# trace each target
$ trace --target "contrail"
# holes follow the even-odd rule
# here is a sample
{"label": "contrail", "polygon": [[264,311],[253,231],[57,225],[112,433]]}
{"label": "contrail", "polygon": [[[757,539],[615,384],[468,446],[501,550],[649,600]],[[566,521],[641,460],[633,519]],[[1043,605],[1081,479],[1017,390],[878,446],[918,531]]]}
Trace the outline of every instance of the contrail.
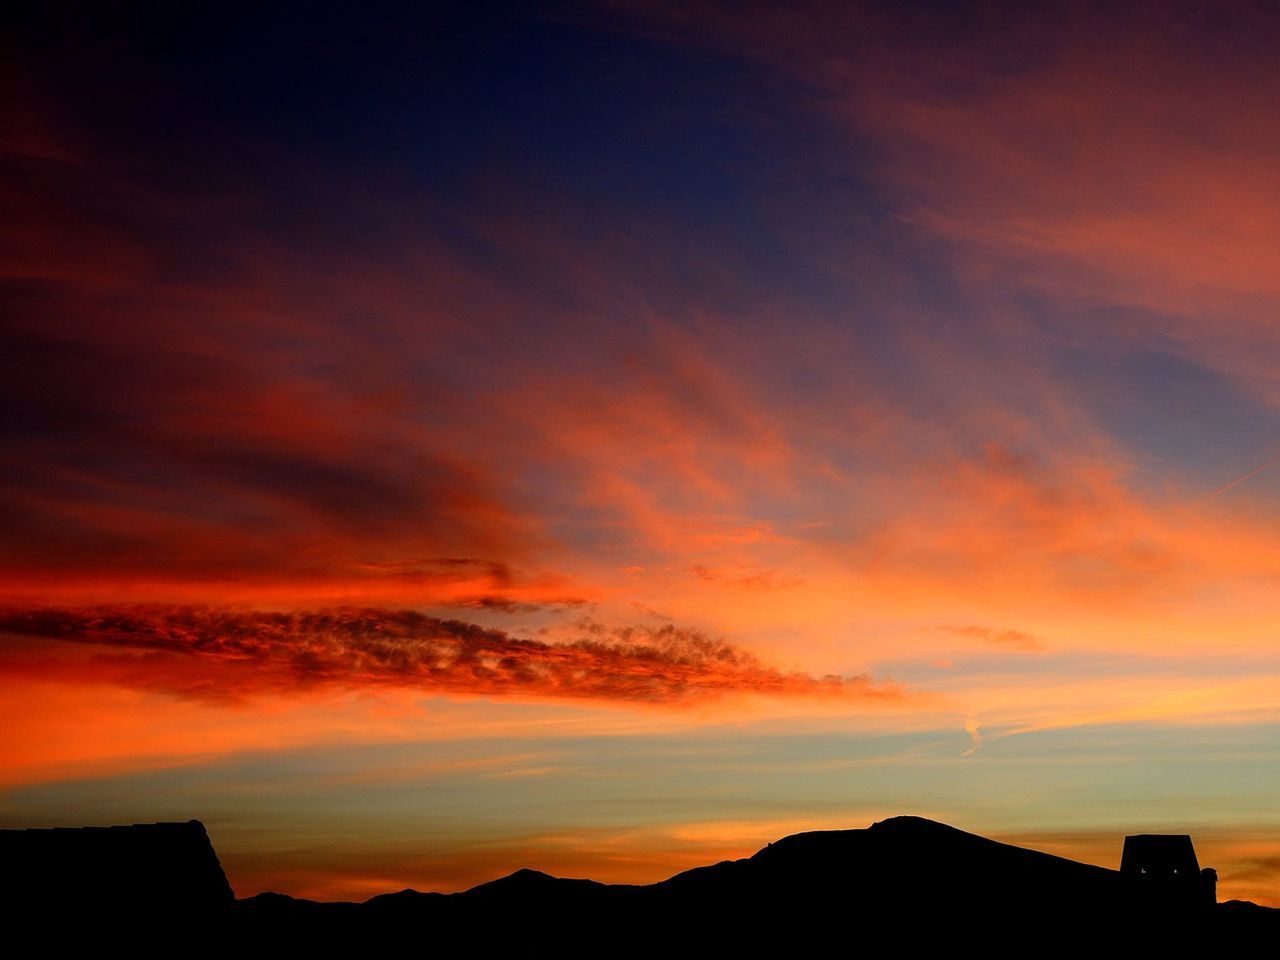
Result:
{"label": "contrail", "polygon": [[1278,452],[1250,471],[1215,490],[1211,496],[1216,497],[1220,495],[1255,476],[1267,468],[1280,460],[1280,452]]}

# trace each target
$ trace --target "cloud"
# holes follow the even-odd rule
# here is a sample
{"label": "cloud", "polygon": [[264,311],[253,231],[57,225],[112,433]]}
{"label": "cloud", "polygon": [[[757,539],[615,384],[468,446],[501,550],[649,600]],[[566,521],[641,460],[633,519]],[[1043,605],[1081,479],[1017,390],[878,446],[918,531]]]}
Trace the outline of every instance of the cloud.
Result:
{"label": "cloud", "polygon": [[517,601],[508,597],[492,595],[480,595],[460,598],[440,604],[440,605],[462,609],[478,609],[506,613],[534,613],[550,607],[580,607],[589,602],[581,598],[567,597],[550,599],[540,602]]}
{"label": "cloud", "polygon": [[1044,640],[1034,635],[1016,630],[995,628],[976,625],[961,626],[945,625],[937,629],[965,638],[978,640],[991,645],[1031,652],[1043,651],[1047,646]]}
{"label": "cloud", "polygon": [[1199,4],[981,4],[904,12],[881,4],[817,2],[796,10],[744,13],[717,3],[687,11],[664,5],[634,5],[629,9],[673,38],[763,62],[805,82],[825,114],[868,148],[858,169],[874,179],[905,222],[943,243],[952,267],[982,288],[1005,280],[1032,289],[1061,304],[1121,307],[1075,323],[1092,342],[1161,340],[1163,345],[1248,382],[1273,403],[1280,403],[1272,375],[1280,347],[1273,321],[1280,282],[1272,266],[1280,249],[1280,215],[1272,202],[1280,176],[1269,159],[1280,144],[1280,124],[1265,97],[1278,80],[1274,48],[1280,37],[1280,16],[1263,4],[1232,4],[1227,12]]}
{"label": "cloud", "polygon": [[714,569],[704,565],[694,565],[690,570],[701,580],[747,590],[760,591],[783,590],[803,584],[802,578],[790,576],[776,570],[744,568],[724,570]]}
{"label": "cloud", "polygon": [[1231,869],[1229,873],[1225,874],[1225,878],[1234,881],[1265,881],[1273,884],[1280,876],[1280,855],[1271,855],[1267,856],[1259,856],[1243,859]]}
{"label": "cloud", "polygon": [[589,699],[673,705],[736,694],[900,702],[906,695],[895,685],[876,682],[865,676],[813,676],[776,670],[728,642],[673,625],[608,629],[588,621],[582,639],[552,645],[469,623],[400,610],[332,609],[309,612],[276,612],[205,607],[117,606],[113,607],[9,609],[0,614],[0,631],[29,638],[87,644],[130,656],[91,660],[91,666],[118,682],[204,699],[233,700],[256,694],[277,694],[329,688],[409,687],[440,693]]}

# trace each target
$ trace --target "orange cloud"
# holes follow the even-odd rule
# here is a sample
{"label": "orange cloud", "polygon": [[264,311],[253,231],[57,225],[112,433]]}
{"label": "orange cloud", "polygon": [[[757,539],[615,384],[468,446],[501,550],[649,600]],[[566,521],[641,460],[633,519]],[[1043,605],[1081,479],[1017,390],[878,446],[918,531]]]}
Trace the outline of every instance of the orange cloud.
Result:
{"label": "orange cloud", "polygon": [[999,629],[975,625],[967,626],[943,626],[938,629],[964,638],[978,640],[994,646],[1000,646],[1029,652],[1045,650],[1046,644],[1042,639],[1026,632],[1007,629]]}
{"label": "orange cloud", "polygon": [[89,644],[114,652],[78,667],[128,684],[212,701],[329,687],[409,687],[433,692],[590,699],[673,704],[739,693],[877,701],[900,701],[902,690],[864,676],[819,678],[770,668],[731,644],[671,625],[608,631],[598,627],[573,643],[549,644],[454,620],[444,620],[409,611],[354,609],[291,613],[141,606],[108,608],[7,610],[0,618],[0,631],[24,637]]}

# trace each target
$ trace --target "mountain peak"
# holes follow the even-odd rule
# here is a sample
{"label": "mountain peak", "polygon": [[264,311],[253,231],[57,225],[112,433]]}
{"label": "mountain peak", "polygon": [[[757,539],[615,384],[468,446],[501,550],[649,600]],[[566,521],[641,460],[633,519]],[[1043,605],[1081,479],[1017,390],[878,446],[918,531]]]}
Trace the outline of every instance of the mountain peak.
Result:
{"label": "mountain peak", "polygon": [[516,870],[508,875],[483,886],[488,886],[494,884],[518,884],[523,885],[544,884],[548,882],[558,882],[558,878],[545,872],[525,867]]}
{"label": "mountain peak", "polygon": [[528,891],[545,888],[566,882],[544,872],[528,868],[520,868],[512,873],[489,882],[483,883],[466,891],[465,895],[489,896],[508,893],[512,891]]}
{"label": "mountain peak", "polygon": [[887,832],[902,834],[937,835],[942,834],[962,834],[966,832],[955,827],[930,819],[913,815],[901,815],[874,822],[868,829],[872,831]]}

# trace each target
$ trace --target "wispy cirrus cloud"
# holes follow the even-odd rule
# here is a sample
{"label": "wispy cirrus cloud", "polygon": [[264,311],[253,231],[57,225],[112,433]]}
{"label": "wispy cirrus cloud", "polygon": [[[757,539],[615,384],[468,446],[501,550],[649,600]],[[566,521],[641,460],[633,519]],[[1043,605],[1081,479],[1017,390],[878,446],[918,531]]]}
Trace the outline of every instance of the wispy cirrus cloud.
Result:
{"label": "wispy cirrus cloud", "polygon": [[819,677],[776,669],[730,643],[670,624],[614,630],[584,629],[582,638],[554,645],[465,622],[400,610],[334,609],[306,612],[278,612],[197,607],[120,606],[116,607],[11,609],[0,613],[0,632],[49,641],[89,644],[132,656],[105,662],[108,672],[114,663],[118,681],[200,699],[232,700],[257,694],[285,694],[321,688],[408,687],[438,693],[587,699],[657,704],[679,704],[738,694],[900,702],[907,694],[895,684],[877,682],[864,675]]}
{"label": "wispy cirrus cloud", "polygon": [[867,165],[904,222],[943,242],[951,269],[989,292],[1000,285],[1032,291],[1075,311],[1075,326],[1094,343],[1157,344],[1237,378],[1275,405],[1277,272],[1272,268],[1280,243],[1280,217],[1273,202],[1279,174],[1269,159],[1280,142],[1280,125],[1265,98],[1276,82],[1275,44],[1280,36],[1280,18],[1266,5],[1126,4],[1075,3],[951,5],[904,14],[881,4],[815,1],[786,12],[708,4],[693,10],[661,4],[621,5],[669,37],[766,64],[808,85],[818,110],[869,148]]}

